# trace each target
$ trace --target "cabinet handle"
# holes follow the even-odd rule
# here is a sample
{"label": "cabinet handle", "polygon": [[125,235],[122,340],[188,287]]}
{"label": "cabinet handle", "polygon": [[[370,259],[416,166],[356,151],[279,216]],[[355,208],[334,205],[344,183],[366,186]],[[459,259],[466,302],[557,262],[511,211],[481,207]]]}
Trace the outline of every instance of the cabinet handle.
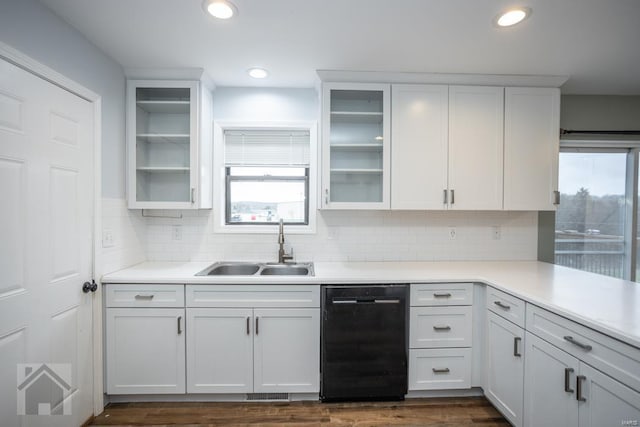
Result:
{"label": "cabinet handle", "polygon": [[255,324],[255,334],[258,335],[259,333],[259,317],[256,317]]}
{"label": "cabinet handle", "polygon": [[195,202],[195,188],[191,188],[191,203],[194,204]]}
{"label": "cabinet handle", "polygon": [[249,335],[250,335],[250,317],[247,317],[246,320],[246,334]]}
{"label": "cabinet handle", "polygon": [[154,296],[153,294],[149,295],[136,294],[134,298],[137,300],[150,300],[154,298]]}
{"label": "cabinet handle", "polygon": [[445,205],[448,204],[448,194],[447,189],[444,189],[443,192],[444,193],[443,202]]}
{"label": "cabinet handle", "polygon": [[450,331],[451,329],[451,327],[449,326],[433,326],[433,329],[436,331]]}
{"label": "cabinet handle", "polygon": [[451,196],[451,204],[452,206],[455,202],[455,192],[453,191],[456,191],[452,189],[450,190]]}
{"label": "cabinet handle", "polygon": [[505,310],[510,310],[511,308],[511,306],[505,304],[500,301],[494,301],[494,304],[501,308]]}
{"label": "cabinet handle", "polygon": [[450,369],[448,368],[432,368],[433,373],[449,373],[450,371]]}
{"label": "cabinet handle", "polygon": [[329,202],[329,191],[327,187],[325,190],[325,206],[328,206]]}
{"label": "cabinet handle", "polygon": [[179,316],[177,319],[177,333],[180,335],[182,333],[182,329],[181,324],[182,316]]}
{"label": "cabinet handle", "polygon": [[520,337],[514,337],[514,344],[513,355],[516,357],[521,357],[522,355],[519,351],[519,342],[523,339]]}
{"label": "cabinet handle", "polygon": [[576,378],[576,390],[577,388],[576,397],[577,401],[584,402],[587,400],[582,394],[582,380],[586,380],[586,376],[582,375],[578,375]]}
{"label": "cabinet handle", "polygon": [[553,204],[557,206],[558,205],[560,204],[560,192],[556,190],[557,191],[553,191]]}
{"label": "cabinet handle", "polygon": [[575,391],[574,390],[570,388],[570,379],[571,375],[574,371],[574,369],[572,368],[565,368],[564,379],[564,391],[568,393],[572,393]]}
{"label": "cabinet handle", "polygon": [[434,298],[450,298],[452,296],[451,293],[433,293]]}
{"label": "cabinet handle", "polygon": [[576,340],[571,336],[566,336],[562,337],[567,341],[586,351],[590,351],[592,350],[592,346],[587,344],[584,344]]}

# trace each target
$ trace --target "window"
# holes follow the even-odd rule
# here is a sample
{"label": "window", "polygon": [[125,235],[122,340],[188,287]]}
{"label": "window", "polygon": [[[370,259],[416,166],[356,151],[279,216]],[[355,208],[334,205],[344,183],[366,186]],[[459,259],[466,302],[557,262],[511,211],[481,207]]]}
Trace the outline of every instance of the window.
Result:
{"label": "window", "polygon": [[628,149],[620,152],[591,152],[577,151],[560,153],[559,164],[559,190],[561,194],[561,202],[556,213],[555,250],[555,263],[561,265],[620,278],[625,277],[625,259],[629,257],[626,244],[627,214],[626,196],[627,192],[626,183]]}
{"label": "window", "polygon": [[315,125],[286,127],[238,125],[227,126],[217,123],[216,135],[224,142],[217,147],[217,166],[222,180],[216,187],[218,204],[221,208],[217,222],[217,231],[228,232],[273,232],[273,228],[268,226],[277,225],[281,219],[289,226],[287,232],[314,232],[315,214]]}

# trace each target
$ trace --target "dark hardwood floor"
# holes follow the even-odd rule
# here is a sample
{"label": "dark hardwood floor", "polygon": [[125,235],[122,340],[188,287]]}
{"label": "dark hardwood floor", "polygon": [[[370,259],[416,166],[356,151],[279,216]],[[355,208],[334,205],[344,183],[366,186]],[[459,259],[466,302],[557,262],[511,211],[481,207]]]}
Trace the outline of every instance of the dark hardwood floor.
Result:
{"label": "dark hardwood floor", "polygon": [[94,419],[91,426],[227,426],[261,426],[265,427],[284,426],[341,426],[466,426],[477,425],[485,427],[509,426],[509,424],[484,397],[468,397],[466,398],[443,398],[411,399],[401,402],[326,403],[314,402],[229,403],[136,403],[110,404],[101,415]]}

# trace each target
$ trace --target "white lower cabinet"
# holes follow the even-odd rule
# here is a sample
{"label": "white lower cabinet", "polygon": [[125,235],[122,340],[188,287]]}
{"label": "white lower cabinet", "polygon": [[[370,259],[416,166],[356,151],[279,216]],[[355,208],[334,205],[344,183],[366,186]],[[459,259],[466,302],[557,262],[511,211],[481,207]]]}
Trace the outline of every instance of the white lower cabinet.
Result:
{"label": "white lower cabinet", "polygon": [[486,396],[514,426],[523,426],[523,388],[525,363],[524,352],[524,330],[518,326],[488,310],[487,313],[487,378],[485,390]]}
{"label": "white lower cabinet", "polygon": [[249,393],[253,391],[253,330],[252,326],[253,310],[244,308],[187,308],[187,320],[189,327],[187,342],[187,393]]}
{"label": "white lower cabinet", "polygon": [[525,426],[530,427],[545,425],[554,426],[573,426],[588,427],[636,425],[640,422],[640,394],[605,374],[532,334],[527,331],[526,342],[527,363],[525,373]]}
{"label": "white lower cabinet", "polygon": [[471,387],[471,348],[440,348],[436,349],[410,349],[409,353],[408,390],[433,390],[456,389],[466,389]]}
{"label": "white lower cabinet", "polygon": [[209,308],[187,308],[189,330],[187,341],[187,393],[246,393],[319,392],[319,310],[311,308],[293,309]]}
{"label": "white lower cabinet", "polygon": [[185,392],[185,325],[183,308],[108,308],[106,312],[107,394],[176,394]]}

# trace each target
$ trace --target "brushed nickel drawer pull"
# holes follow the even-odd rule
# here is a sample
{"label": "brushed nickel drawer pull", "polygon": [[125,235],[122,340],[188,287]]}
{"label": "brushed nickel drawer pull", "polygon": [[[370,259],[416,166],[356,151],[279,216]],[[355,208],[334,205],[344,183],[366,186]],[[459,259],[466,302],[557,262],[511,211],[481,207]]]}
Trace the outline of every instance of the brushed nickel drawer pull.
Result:
{"label": "brushed nickel drawer pull", "polygon": [[450,369],[448,368],[432,368],[433,373],[449,373],[450,371]]}
{"label": "brushed nickel drawer pull", "polygon": [[246,320],[246,334],[249,335],[250,335],[250,317],[247,317]]}
{"label": "brushed nickel drawer pull", "polygon": [[592,346],[587,344],[584,344],[576,340],[571,336],[566,336],[562,337],[567,341],[586,351],[590,351],[592,350]]}
{"label": "brushed nickel drawer pull", "polygon": [[453,295],[450,293],[433,293],[434,298],[449,298]]}
{"label": "brushed nickel drawer pull", "polygon": [[510,310],[511,308],[511,306],[505,304],[500,301],[494,301],[494,304],[501,308],[505,310]]}
{"label": "brushed nickel drawer pull", "polygon": [[177,319],[177,331],[178,335],[182,334],[182,329],[181,324],[182,316],[179,316]]}
{"label": "brushed nickel drawer pull", "polygon": [[256,317],[255,322],[255,334],[258,335],[259,335],[259,317]]}
{"label": "brushed nickel drawer pull", "polygon": [[136,296],[135,294],[135,299],[138,300],[150,300],[154,298],[154,296],[153,294],[147,295],[137,294]]}
{"label": "brushed nickel drawer pull", "polygon": [[574,371],[574,369],[572,368],[565,368],[564,381],[564,391],[568,393],[572,393],[575,391],[574,390],[570,388],[570,379],[571,375]]}
{"label": "brushed nickel drawer pull", "polygon": [[450,331],[451,329],[451,327],[447,325],[445,326],[433,326],[433,329],[436,331]]}

